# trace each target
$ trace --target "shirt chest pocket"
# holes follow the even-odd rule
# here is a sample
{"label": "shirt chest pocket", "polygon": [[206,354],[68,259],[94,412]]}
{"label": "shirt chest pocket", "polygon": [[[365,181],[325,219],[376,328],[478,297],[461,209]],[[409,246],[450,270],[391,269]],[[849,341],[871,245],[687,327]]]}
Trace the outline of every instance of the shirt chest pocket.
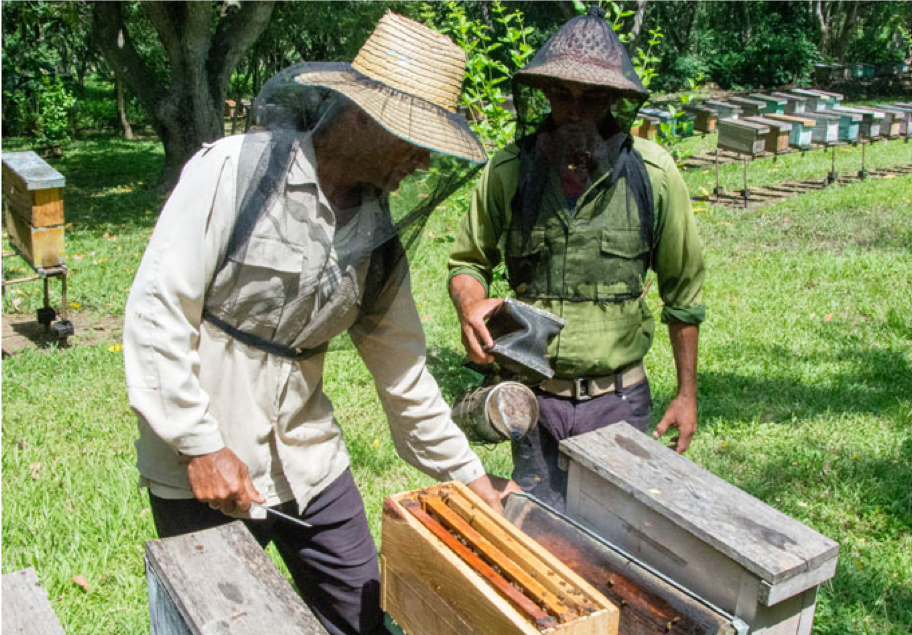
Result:
{"label": "shirt chest pocket", "polygon": [[597,292],[600,300],[612,299],[618,296],[640,295],[646,273],[644,261],[648,251],[648,246],[641,236],[639,230],[630,228],[618,229],[602,229],[600,240],[599,277],[597,285]]}
{"label": "shirt chest pocket", "polygon": [[242,330],[260,330],[264,327],[274,329],[278,326],[285,306],[301,294],[302,272],[306,263],[306,258],[302,250],[282,241],[253,236],[248,241],[244,253],[230,259],[230,265],[233,269],[232,306],[229,311],[237,320],[236,326]]}

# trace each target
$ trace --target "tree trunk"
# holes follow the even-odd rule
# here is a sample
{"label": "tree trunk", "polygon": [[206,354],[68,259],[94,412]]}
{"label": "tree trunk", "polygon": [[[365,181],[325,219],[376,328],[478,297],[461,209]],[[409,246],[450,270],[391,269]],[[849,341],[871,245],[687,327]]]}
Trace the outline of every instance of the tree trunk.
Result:
{"label": "tree trunk", "polygon": [[737,3],[740,5],[742,14],[742,41],[745,45],[749,43],[752,37],[752,24],[751,20],[749,2],[746,1]]}
{"label": "tree trunk", "polygon": [[118,113],[123,132],[124,138],[128,140],[133,140],[134,137],[131,126],[128,120],[123,89],[123,83],[120,77],[115,77],[116,90],[117,94],[117,103]]}
{"label": "tree trunk", "polygon": [[155,73],[133,44],[125,19],[122,2],[96,2],[93,7],[93,29],[95,40],[115,75],[122,80],[149,113],[152,125],[164,145],[165,163],[161,179],[163,185],[169,186],[176,182],[184,163],[206,142],[211,142],[223,136],[222,110],[231,74],[245,52],[266,28],[275,2],[246,2],[223,18],[216,19],[213,2],[146,2],[139,4],[154,27],[166,53],[168,76],[167,81]]}
{"label": "tree trunk", "polygon": [[815,14],[817,18],[820,30],[819,51],[824,60],[827,56],[830,36],[829,21],[829,16],[824,13],[824,0],[815,0],[814,3]]}
{"label": "tree trunk", "polygon": [[629,50],[634,51],[638,47],[644,21],[646,8],[648,4],[648,0],[637,0],[637,6],[633,21],[632,27],[630,31],[630,43]]}
{"label": "tree trunk", "polygon": [[851,3],[851,8],[846,14],[842,23],[839,37],[836,41],[836,49],[835,54],[837,58],[837,63],[844,64],[848,45],[851,38],[850,36],[852,28],[855,26],[859,5],[857,0]]}

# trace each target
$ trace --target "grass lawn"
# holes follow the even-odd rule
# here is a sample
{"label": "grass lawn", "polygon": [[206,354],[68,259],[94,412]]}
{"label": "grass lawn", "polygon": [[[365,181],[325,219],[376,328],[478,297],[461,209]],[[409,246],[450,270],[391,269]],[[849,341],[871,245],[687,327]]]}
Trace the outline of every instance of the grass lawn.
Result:
{"label": "grass lawn", "polygon": [[[705,292],[708,314],[700,345],[700,428],[688,454],[690,459],[842,544],[837,575],[820,593],[815,633],[909,633],[912,628],[912,177],[906,176],[823,190],[754,210],[696,206],[709,272]],[[114,338],[95,345],[80,345],[78,335],[69,349],[26,349],[3,361],[2,486],[3,573],[34,566],[67,633],[141,633],[149,631],[142,560],[143,542],[155,535],[146,498],[137,488],[133,446],[135,422],[126,400],[119,342]],[[76,143],[54,166],[67,177],[66,201],[70,311],[91,318],[122,314],[128,290],[163,200],[152,186],[163,157],[158,143],[99,140]],[[388,494],[425,485],[431,481],[397,459],[369,376],[354,353],[344,349],[327,357],[326,387],[343,425],[374,533],[378,538],[382,500]],[[449,401],[473,381],[462,364],[457,324],[443,285],[449,239],[465,208],[466,196],[454,198],[437,212],[412,263],[415,294],[429,344],[429,363]],[[811,153],[751,164],[751,183],[826,176],[830,156]],[[674,393],[674,367],[662,326],[647,361],[656,404],[652,419],[657,422]],[[3,315],[32,314],[41,301],[39,283],[14,286],[3,299]],[[869,149],[869,167],[912,163],[912,145],[896,141]],[[506,446],[477,450],[490,471],[507,476],[511,466]],[[712,172],[691,170],[684,175],[692,191],[715,185]],[[837,151],[838,171],[857,171],[861,153]],[[4,275],[11,279],[29,273],[21,259],[4,260]],[[741,167],[726,166],[723,185],[740,188]],[[5,152],[28,146],[23,141],[5,140]],[[659,297],[653,288],[648,300],[658,314]],[[712,140],[687,141],[695,152]],[[88,591],[71,581],[83,575]]]}

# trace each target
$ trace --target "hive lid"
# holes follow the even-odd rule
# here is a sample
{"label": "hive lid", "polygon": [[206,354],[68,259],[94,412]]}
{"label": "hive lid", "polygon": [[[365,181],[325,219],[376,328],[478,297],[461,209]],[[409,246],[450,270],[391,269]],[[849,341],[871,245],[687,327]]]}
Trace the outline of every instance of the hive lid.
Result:
{"label": "hive lid", "polygon": [[40,190],[65,187],[66,182],[64,176],[58,172],[37,155],[34,151],[26,151],[22,152],[11,152],[2,154],[3,165],[10,170],[26,184],[27,190]]}

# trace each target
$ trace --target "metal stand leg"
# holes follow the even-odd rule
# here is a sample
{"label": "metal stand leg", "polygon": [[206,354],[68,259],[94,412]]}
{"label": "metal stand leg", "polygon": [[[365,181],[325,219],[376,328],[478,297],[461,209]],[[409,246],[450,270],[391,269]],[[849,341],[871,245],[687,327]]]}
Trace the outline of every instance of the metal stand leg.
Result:
{"label": "metal stand leg", "polygon": [[743,186],[742,195],[744,203],[744,207],[747,208],[749,202],[750,192],[748,187],[747,172],[747,167],[748,163],[747,159],[743,159]]}
{"label": "metal stand leg", "polygon": [[861,180],[865,180],[868,174],[865,165],[866,149],[866,145],[863,141],[861,144],[862,152],[862,158],[861,169],[858,173],[858,175]]}
{"label": "metal stand leg", "polygon": [[56,311],[50,306],[49,293],[49,279],[45,276],[43,279],[44,306],[37,311],[37,321],[44,326],[46,332],[50,330],[50,326],[56,317]]}
{"label": "metal stand leg", "polygon": [[720,196],[724,191],[720,184],[720,174],[719,151],[717,147],[715,155],[715,163],[716,185],[713,191],[716,196]]}
{"label": "metal stand leg", "polygon": [[827,177],[827,185],[830,185],[836,183],[838,176],[835,170],[835,157],[836,147],[835,144],[832,148],[831,170]]}

